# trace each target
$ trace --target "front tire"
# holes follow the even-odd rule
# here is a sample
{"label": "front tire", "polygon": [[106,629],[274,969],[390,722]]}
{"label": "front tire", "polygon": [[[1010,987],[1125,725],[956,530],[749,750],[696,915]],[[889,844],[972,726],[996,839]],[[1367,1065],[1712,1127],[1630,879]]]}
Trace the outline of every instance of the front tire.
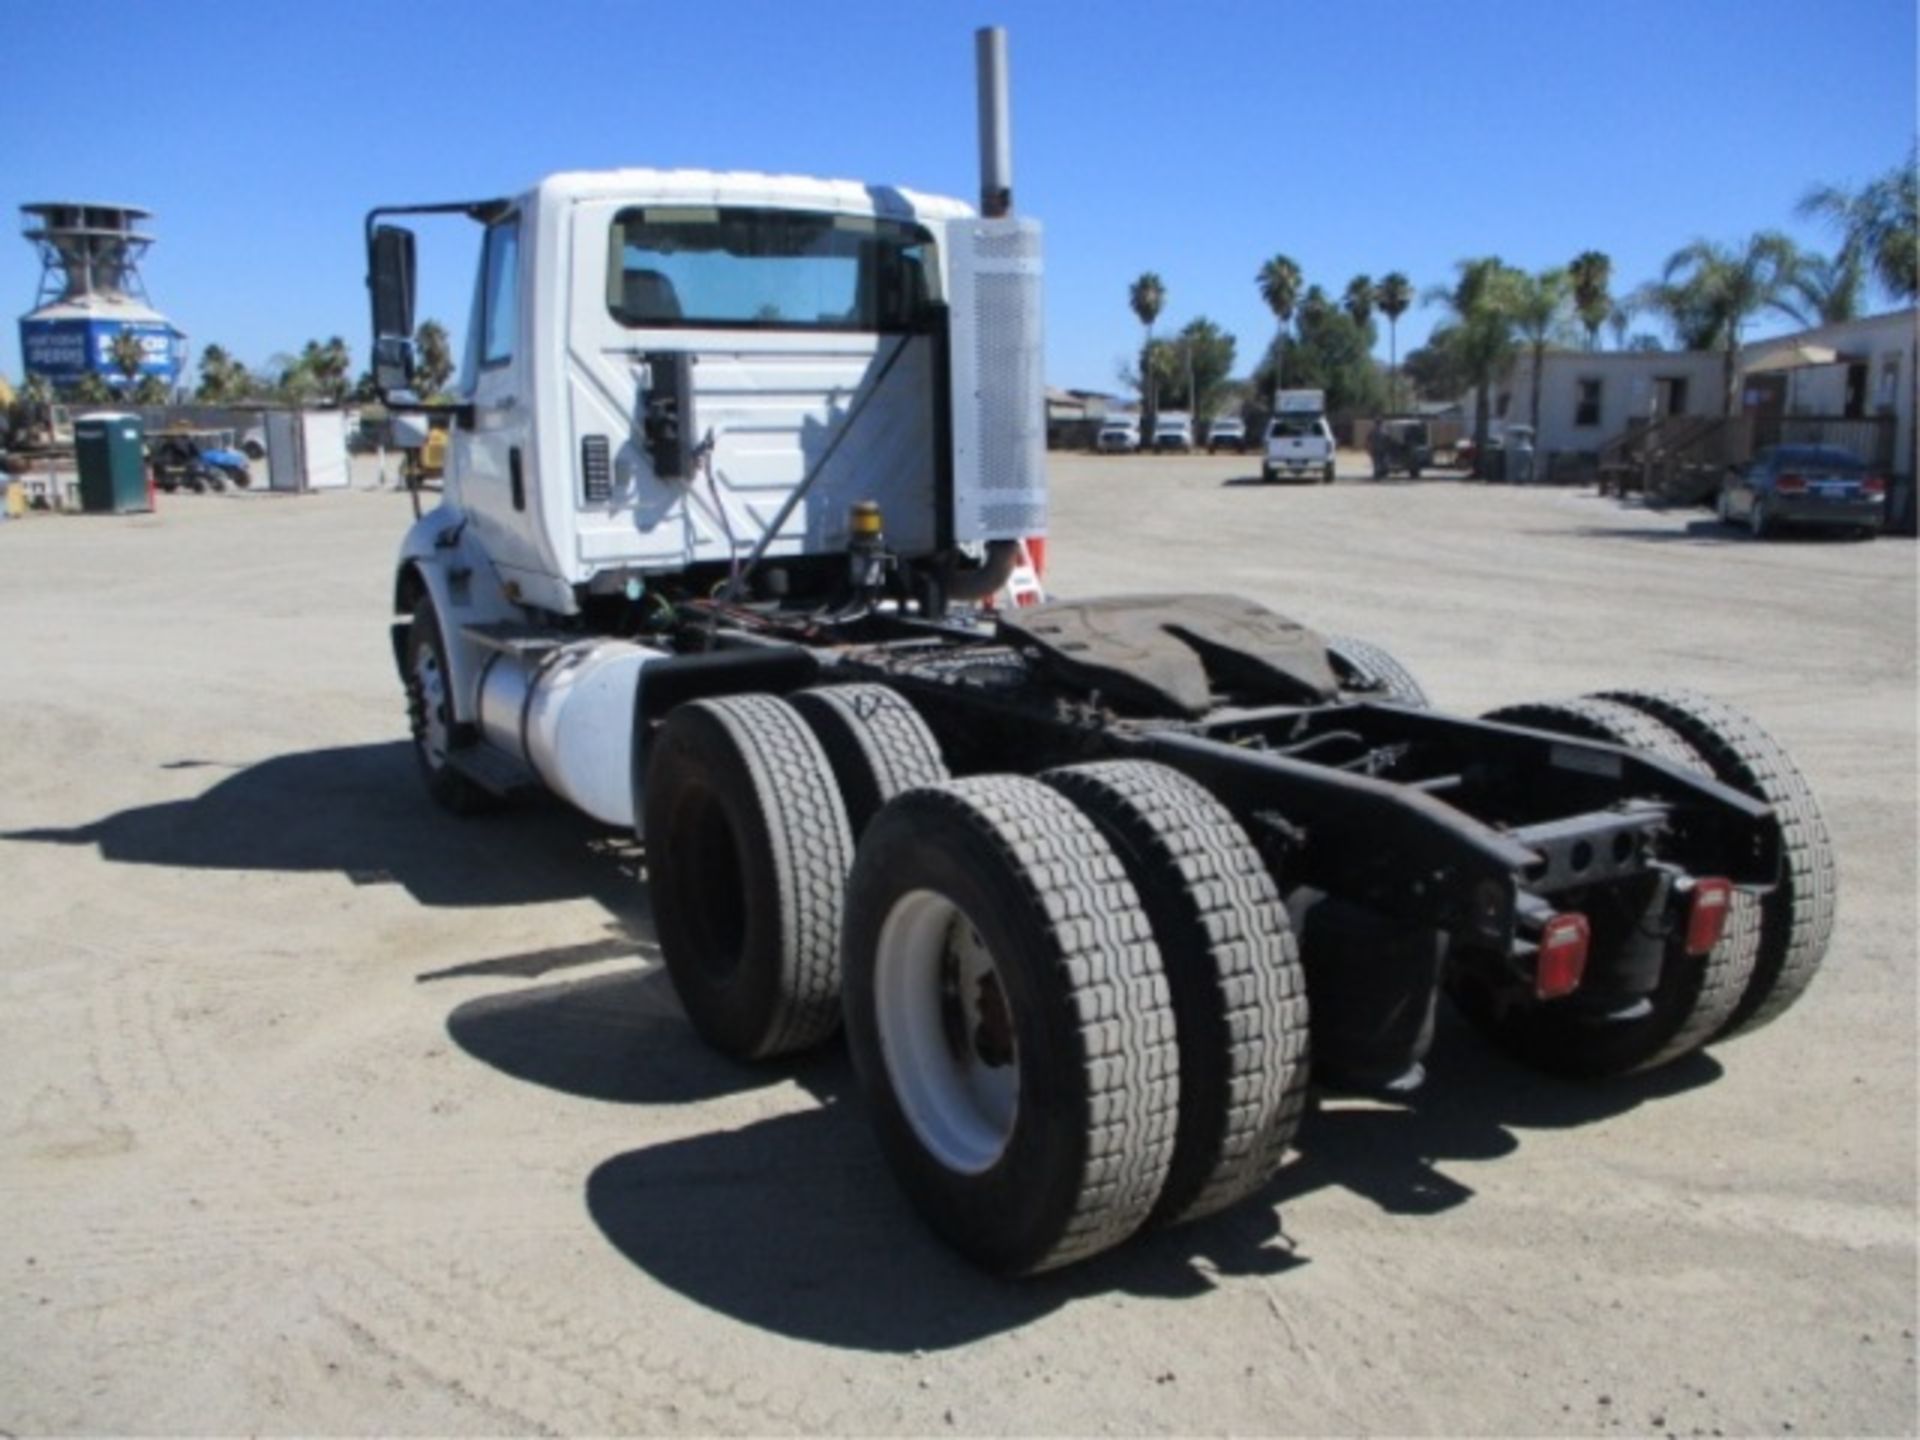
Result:
{"label": "front tire", "polygon": [[848,887],[844,952],[848,1042],[886,1159],[928,1225],[957,1250],[990,1270],[1023,1275],[1084,1259],[1123,1241],[1147,1219],[1161,1193],[1175,1149],[1180,1083],[1175,1023],[1162,962],[1137,893],[1095,824],[1063,797],[1031,778],[986,775],[908,792],[883,809],[864,836]]}
{"label": "front tire", "polygon": [[414,609],[408,630],[405,686],[410,730],[416,761],[431,799],[451,813],[464,816],[483,812],[496,806],[496,797],[456,769],[451,760],[453,749],[465,742],[464,727],[456,720],[447,650],[436,609],[429,594],[422,594]]}

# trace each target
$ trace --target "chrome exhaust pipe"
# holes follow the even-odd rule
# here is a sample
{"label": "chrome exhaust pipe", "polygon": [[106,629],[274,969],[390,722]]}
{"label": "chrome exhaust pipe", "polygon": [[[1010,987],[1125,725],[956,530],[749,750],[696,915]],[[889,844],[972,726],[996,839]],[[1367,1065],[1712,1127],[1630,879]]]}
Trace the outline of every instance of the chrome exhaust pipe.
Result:
{"label": "chrome exhaust pipe", "polygon": [[981,179],[980,213],[983,217],[997,219],[1012,214],[1012,174],[1010,112],[1006,29],[996,26],[976,30],[976,58]]}

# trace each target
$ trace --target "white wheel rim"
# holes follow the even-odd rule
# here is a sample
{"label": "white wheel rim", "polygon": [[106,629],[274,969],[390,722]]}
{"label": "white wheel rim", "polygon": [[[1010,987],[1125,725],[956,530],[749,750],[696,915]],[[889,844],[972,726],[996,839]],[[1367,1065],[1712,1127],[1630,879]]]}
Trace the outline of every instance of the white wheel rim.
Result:
{"label": "white wheel rim", "polygon": [[975,1175],[991,1167],[1004,1152],[1018,1116],[1020,1064],[1004,982],[976,926],[957,905],[938,893],[923,888],[898,899],[881,927],[874,977],[876,1020],[882,1054],[897,1103],[921,1143],[942,1166]]}
{"label": "white wheel rim", "polygon": [[437,770],[444,764],[449,746],[445,679],[437,657],[431,650],[423,648],[415,654],[414,677],[420,689],[421,727],[419,742],[429,764]]}

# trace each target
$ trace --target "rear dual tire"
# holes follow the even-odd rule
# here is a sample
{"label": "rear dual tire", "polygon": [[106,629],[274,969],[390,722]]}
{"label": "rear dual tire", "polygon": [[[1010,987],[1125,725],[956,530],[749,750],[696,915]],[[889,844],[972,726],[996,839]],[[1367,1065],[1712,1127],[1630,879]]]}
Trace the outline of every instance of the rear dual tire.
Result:
{"label": "rear dual tire", "polygon": [[995,1271],[1029,1273],[1088,1258],[1144,1227],[1211,1215],[1257,1192],[1273,1176],[1300,1121],[1308,1070],[1306,994],[1288,917],[1260,856],[1235,821],[1202,787],[1163,766],[1110,761],[1051,772],[1039,780],[986,776],[913,791],[882,810],[863,841],[850,884],[844,964],[848,1039],[889,1165],[931,1227],[964,1255]]}
{"label": "rear dual tire", "polygon": [[[1568,1004],[1497,995],[1476,977],[1454,974],[1448,980],[1449,997],[1474,1026],[1515,1057],[1547,1072],[1582,1078],[1596,1078],[1658,1067],[1698,1050],[1727,1031],[1753,974],[1760,940],[1760,911],[1756,897],[1736,890],[1722,937],[1707,956],[1689,956],[1677,935],[1667,941],[1658,982],[1642,1014],[1621,1020],[1593,1017]],[[1618,745],[1660,757],[1703,775],[1713,774],[1704,756],[1674,730],[1635,708],[1606,699],[1587,699],[1506,706],[1485,716],[1489,720]],[[1604,969],[1606,957],[1595,955],[1589,968]]]}
{"label": "rear dual tire", "polygon": [[1780,882],[1763,898],[1738,891],[1721,940],[1703,962],[1671,945],[1647,1016],[1603,1025],[1581,1025],[1555,1004],[1498,1005],[1470,981],[1451,980],[1449,991],[1467,1018],[1516,1056],[1546,1071],[1588,1077],[1652,1068],[1768,1023],[1796,1003],[1820,968],[1831,940],[1836,902],[1836,872],[1832,845],[1823,816],[1806,780],[1777,741],[1748,716],[1722,702],[1681,689],[1614,691],[1576,701],[1510,707],[1489,715],[1490,719],[1620,744],[1665,757],[1765,802],[1773,808],[1782,862]]}
{"label": "rear dual tire", "polygon": [[1830,944],[1837,911],[1837,869],[1830,832],[1811,786],[1780,743],[1751,717],[1726,703],[1680,688],[1610,691],[1603,697],[1647,714],[1679,735],[1702,756],[1716,779],[1772,806],[1778,828],[1783,867],[1779,885],[1762,900],[1758,956],[1743,995],[1722,1034],[1748,1032],[1771,1022],[1797,1002],[1821,967]]}
{"label": "rear dual tire", "polygon": [[1158,1202],[1172,1161],[1179,1114],[1179,1059],[1171,997],[1147,917],[1121,863],[1090,820],[1065,798],[1033,779],[990,775],[908,792],[883,810],[868,829],[848,889],[844,952],[847,1037],[883,1152],[922,1217],[949,1244],[986,1269],[1019,1275],[1054,1268],[1108,1249],[1138,1229]]}
{"label": "rear dual tire", "polygon": [[739,1059],[760,1059],[805,1049],[829,1037],[840,1019],[839,949],[845,880],[852,861],[853,834],[833,768],[817,737],[791,705],[770,695],[742,695],[687,703],[673,710],[650,748],[643,809],[653,917],[664,960],[689,1019],[709,1045]]}

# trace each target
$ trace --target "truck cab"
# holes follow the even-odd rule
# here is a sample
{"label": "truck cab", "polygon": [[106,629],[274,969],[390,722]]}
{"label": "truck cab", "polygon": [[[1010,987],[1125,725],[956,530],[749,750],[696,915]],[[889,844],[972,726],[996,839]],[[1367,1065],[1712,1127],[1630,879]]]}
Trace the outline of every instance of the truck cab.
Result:
{"label": "truck cab", "polygon": [[[458,742],[482,736],[565,794],[513,718],[538,667],[526,645],[502,658],[502,635],[572,628],[601,638],[598,656],[623,676],[605,703],[627,704],[651,634],[693,599],[826,601],[845,591],[856,511],[873,517],[894,591],[941,603],[988,594],[1014,571],[1021,543],[1045,534],[1045,506],[1041,360],[1039,226],[1024,218],[982,218],[966,203],[887,186],[752,173],[631,169],[555,174],[513,198],[378,210],[368,218],[377,378],[404,406],[411,396],[413,236],[394,217],[455,211],[482,225],[472,313],[450,426],[443,499],[404,539],[395,580],[396,654],[443,691],[449,754],[470,765],[487,751]],[[584,808],[618,825],[635,820],[623,771],[617,782],[596,782]],[[433,652],[406,657],[404,635],[425,602]]]}

